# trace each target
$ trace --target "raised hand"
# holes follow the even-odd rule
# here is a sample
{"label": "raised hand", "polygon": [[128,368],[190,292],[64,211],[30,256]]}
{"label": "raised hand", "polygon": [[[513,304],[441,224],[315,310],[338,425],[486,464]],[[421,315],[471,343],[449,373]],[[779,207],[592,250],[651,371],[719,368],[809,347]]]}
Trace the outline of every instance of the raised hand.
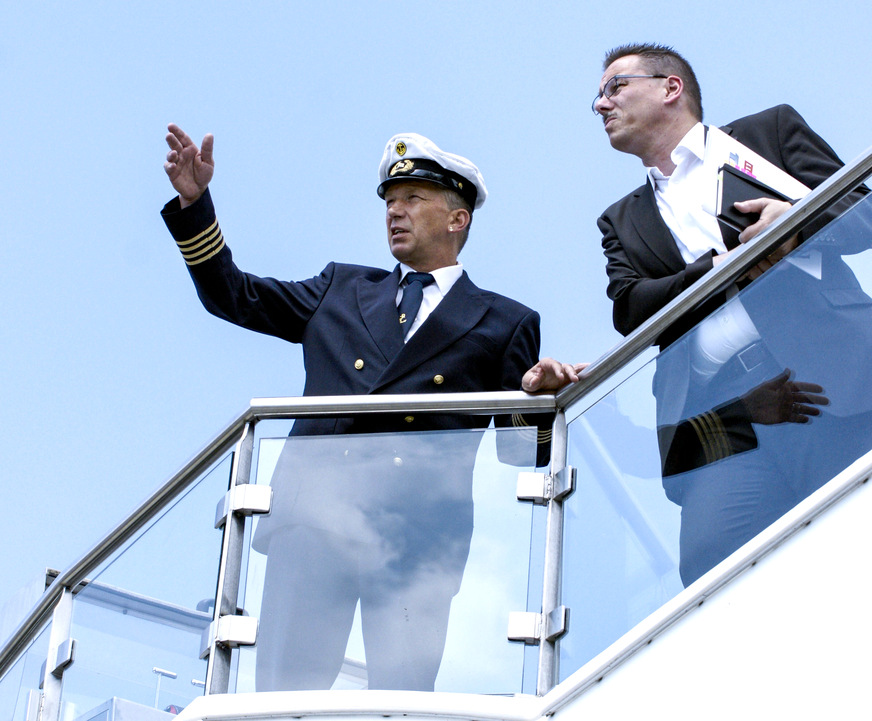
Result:
{"label": "raised hand", "polygon": [[203,138],[201,149],[197,147],[186,133],[175,124],[169,124],[166,140],[169,147],[164,168],[174,188],[179,194],[181,207],[185,207],[196,201],[203,193],[211,180],[214,170],[213,150],[214,138],[210,133]]}

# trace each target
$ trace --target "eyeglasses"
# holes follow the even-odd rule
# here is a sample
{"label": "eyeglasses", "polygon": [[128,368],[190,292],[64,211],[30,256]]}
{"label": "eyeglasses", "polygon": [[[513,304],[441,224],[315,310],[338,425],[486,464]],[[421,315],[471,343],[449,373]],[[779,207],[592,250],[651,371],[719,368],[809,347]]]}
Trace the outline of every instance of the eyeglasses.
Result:
{"label": "eyeglasses", "polygon": [[597,101],[602,97],[609,98],[616,94],[623,85],[619,84],[619,80],[638,78],[664,78],[669,77],[661,74],[649,75],[627,74],[622,75],[620,74],[612,77],[606,82],[603,88],[595,97],[591,105],[591,109],[595,115],[599,114],[595,106]]}

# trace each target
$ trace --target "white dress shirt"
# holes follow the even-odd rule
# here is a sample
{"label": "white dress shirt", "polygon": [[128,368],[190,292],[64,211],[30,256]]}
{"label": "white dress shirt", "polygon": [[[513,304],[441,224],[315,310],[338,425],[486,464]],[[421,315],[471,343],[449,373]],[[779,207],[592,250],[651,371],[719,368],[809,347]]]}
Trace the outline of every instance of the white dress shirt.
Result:
{"label": "white dress shirt", "polygon": [[704,172],[703,163],[705,152],[705,129],[701,121],[687,132],[671,154],[671,161],[677,165],[670,176],[664,176],[657,167],[646,168],[660,213],[671,232],[683,259],[688,265],[713,248],[719,254],[727,251],[716,217],[703,209],[704,199],[715,197],[717,190],[717,178]]}
{"label": "white dress shirt", "polygon": [[[690,129],[671,153],[671,160],[676,166],[670,176],[664,176],[657,167],[646,168],[653,187],[658,209],[673,237],[684,261],[689,264],[711,250],[721,254],[727,252],[717,218],[703,208],[703,201],[717,194],[717,178],[704,172],[705,143],[705,128],[701,122]],[[691,339],[691,367],[703,379],[711,379],[730,357],[760,338],[755,325],[738,299],[732,298],[727,303],[698,325]],[[734,288],[727,291],[728,297],[736,294]]]}

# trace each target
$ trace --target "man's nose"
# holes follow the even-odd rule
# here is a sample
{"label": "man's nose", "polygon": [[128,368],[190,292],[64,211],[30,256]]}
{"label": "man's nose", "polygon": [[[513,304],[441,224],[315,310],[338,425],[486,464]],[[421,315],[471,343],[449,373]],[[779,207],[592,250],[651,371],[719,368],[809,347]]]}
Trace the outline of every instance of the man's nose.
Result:
{"label": "man's nose", "polygon": [[600,95],[594,102],[594,109],[597,113],[601,114],[605,114],[608,110],[611,105],[611,100],[604,95]]}

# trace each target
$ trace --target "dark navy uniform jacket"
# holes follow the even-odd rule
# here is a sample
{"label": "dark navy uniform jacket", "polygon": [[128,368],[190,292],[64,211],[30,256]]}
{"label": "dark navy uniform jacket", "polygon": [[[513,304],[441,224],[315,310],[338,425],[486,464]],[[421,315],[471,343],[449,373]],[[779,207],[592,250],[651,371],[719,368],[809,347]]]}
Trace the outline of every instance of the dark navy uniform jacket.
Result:
{"label": "dark navy uniform jacket", "polygon": [[[238,270],[224,241],[208,191],[195,204],[181,210],[177,198],[166,205],[161,214],[182,252],[202,303],[210,313],[243,327],[303,345],[306,378],[304,395],[448,393],[519,390],[523,373],[537,362],[539,351],[539,314],[522,304],[474,285],[465,272],[409,341],[404,345],[395,305],[400,272],[331,262],[318,276],[298,283],[258,277]],[[292,435],[472,428],[487,427],[489,416],[461,415],[452,416],[383,414],[334,419],[297,420]]]}
{"label": "dark navy uniform jacket", "polygon": [[[208,191],[194,204],[182,210],[175,198],[161,212],[184,257],[202,303],[211,314],[249,329],[303,345],[306,378],[304,395],[342,395],[444,393],[519,390],[524,372],[537,362],[539,350],[539,315],[522,304],[475,286],[464,273],[408,342],[404,344],[396,303],[400,272],[331,262],[318,276],[298,283],[258,277],[238,270],[225,244]],[[472,472],[482,432],[461,433],[450,440],[414,431],[482,429],[489,425],[490,416],[386,413],[334,418],[297,419],[291,436],[373,433],[384,434],[330,442],[329,438],[287,444],[272,482],[275,492],[273,513],[259,521],[255,549],[265,552],[275,531],[290,525],[318,526],[360,542],[376,537],[408,565],[408,552],[438,554],[455,592],[460,580],[472,531]],[[516,438],[497,444],[501,461],[531,466],[536,454],[536,429],[531,427],[519,444]],[[520,416],[497,417],[497,426],[527,425]],[[542,464],[547,456],[549,432],[539,433]],[[355,527],[351,520],[365,518],[366,533]]]}

